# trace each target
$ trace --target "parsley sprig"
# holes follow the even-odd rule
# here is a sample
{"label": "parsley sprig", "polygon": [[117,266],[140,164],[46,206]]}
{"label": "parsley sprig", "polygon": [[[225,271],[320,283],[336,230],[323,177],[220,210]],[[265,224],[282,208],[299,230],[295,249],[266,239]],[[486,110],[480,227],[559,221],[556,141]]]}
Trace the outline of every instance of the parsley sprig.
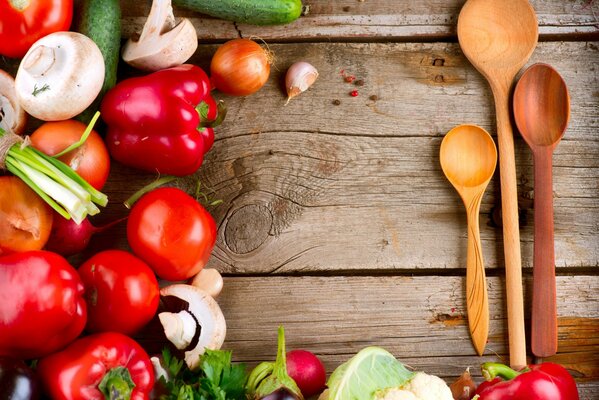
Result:
{"label": "parsley sprig", "polygon": [[159,400],[245,400],[245,384],[247,380],[247,373],[245,364],[231,364],[232,352],[221,350],[207,350],[201,358],[199,369],[194,371],[189,370],[185,363],[172,355],[166,348],[163,352],[163,365],[169,376],[168,382],[161,378],[162,384],[166,389],[167,394],[161,396]]}

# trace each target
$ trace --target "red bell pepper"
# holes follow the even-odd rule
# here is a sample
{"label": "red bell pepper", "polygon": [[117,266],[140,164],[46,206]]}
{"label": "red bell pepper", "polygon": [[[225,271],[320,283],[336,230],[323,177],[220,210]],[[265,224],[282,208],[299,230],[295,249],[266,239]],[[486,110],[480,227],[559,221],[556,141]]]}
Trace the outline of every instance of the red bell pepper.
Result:
{"label": "red bell pepper", "polygon": [[487,382],[483,382],[476,391],[479,400],[579,400],[579,396],[575,381],[565,368],[556,363],[544,363],[536,365],[531,365],[521,371],[516,371],[507,366],[502,364],[489,362],[482,365],[482,372]]}
{"label": "red bell pepper", "polygon": [[77,340],[61,351],[40,360],[38,367],[38,372],[47,393],[55,400],[83,400],[118,399],[144,400],[148,399],[154,383],[154,370],[148,355],[137,342],[125,335],[113,332],[108,332],[91,335]]}
{"label": "red bell pepper", "polygon": [[0,54],[8,57],[17,58],[23,57],[35,41],[53,32],[69,30],[73,13],[73,0],[31,0],[27,1],[17,0],[0,0]]}
{"label": "red bell pepper", "polygon": [[131,78],[120,82],[105,95],[101,107],[102,116],[108,126],[106,142],[112,157],[123,164],[148,171],[181,176],[193,173],[201,166],[204,154],[210,149],[214,140],[214,133],[212,127],[221,122],[225,112],[219,112],[217,105],[210,93],[211,88],[209,79],[203,70],[196,66],[186,64],[153,73],[143,77]]}
{"label": "red bell pepper", "polygon": [[0,257],[0,356],[28,359],[44,356],[62,348],[80,335],[86,323],[87,315],[83,284],[76,270],[62,257],[54,253],[45,251],[29,251]]}

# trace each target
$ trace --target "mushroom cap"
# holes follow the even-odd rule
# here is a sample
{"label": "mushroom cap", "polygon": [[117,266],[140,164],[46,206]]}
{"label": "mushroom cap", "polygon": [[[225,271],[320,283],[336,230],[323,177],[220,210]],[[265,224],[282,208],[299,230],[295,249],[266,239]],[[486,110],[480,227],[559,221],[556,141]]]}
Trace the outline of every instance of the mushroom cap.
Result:
{"label": "mushroom cap", "polygon": [[132,66],[139,69],[150,71],[156,71],[180,65],[187,61],[196,51],[198,44],[197,35],[194,27],[190,20],[186,19],[181,19],[178,24],[168,31],[159,35],[158,37],[150,36],[145,40],[142,38],[138,41],[134,41],[129,39],[123,48],[122,55],[123,60]]}
{"label": "mushroom cap", "polygon": [[160,290],[161,296],[173,296],[185,301],[189,304],[187,310],[194,316],[201,328],[199,338],[196,347],[185,352],[185,361],[189,368],[193,369],[199,366],[200,360],[200,356],[204,353],[206,349],[216,350],[220,349],[225,340],[226,332],[226,322],[221,310],[215,300],[207,293],[202,290],[190,285],[184,284],[174,284],[165,287]]}
{"label": "mushroom cap", "polygon": [[25,110],[34,117],[46,121],[52,121],[69,119],[79,114],[87,108],[98,95],[104,82],[105,68],[103,57],[98,47],[91,39],[84,35],[76,32],[56,32],[42,38],[33,44],[23,59],[19,67],[15,81],[17,95],[20,103]]}
{"label": "mushroom cap", "polygon": [[21,106],[18,100],[15,87],[15,82],[12,76],[3,70],[0,70],[0,127],[6,131],[11,131],[17,134],[21,134],[23,131],[27,120],[25,111]]}

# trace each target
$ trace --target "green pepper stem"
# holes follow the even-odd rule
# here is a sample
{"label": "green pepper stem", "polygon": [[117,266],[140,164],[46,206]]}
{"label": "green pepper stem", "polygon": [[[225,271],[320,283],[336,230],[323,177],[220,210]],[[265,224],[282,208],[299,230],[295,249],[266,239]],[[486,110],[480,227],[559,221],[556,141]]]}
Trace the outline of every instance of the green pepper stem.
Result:
{"label": "green pepper stem", "polygon": [[129,370],[123,366],[119,366],[111,369],[106,373],[98,386],[98,388],[103,395],[105,400],[129,400],[134,387],[136,386],[131,377]]}
{"label": "green pepper stem", "polygon": [[506,365],[500,363],[492,362],[487,362],[482,364],[481,369],[483,377],[488,381],[492,380],[497,377],[499,377],[505,380],[509,380],[513,379],[522,373],[513,369]]}

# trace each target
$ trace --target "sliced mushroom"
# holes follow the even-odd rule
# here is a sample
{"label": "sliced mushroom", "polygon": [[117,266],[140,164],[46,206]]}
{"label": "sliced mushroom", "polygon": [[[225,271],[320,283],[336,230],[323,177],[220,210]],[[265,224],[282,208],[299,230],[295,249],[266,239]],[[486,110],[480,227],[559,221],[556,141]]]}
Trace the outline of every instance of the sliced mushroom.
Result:
{"label": "sliced mushroom", "polygon": [[79,114],[90,105],[99,93],[104,81],[104,75],[105,69],[103,57],[97,45],[89,38],[79,33],[73,32],[56,32],[42,38],[33,44],[21,62],[15,80],[16,93],[21,106],[32,116],[45,121],[52,121],[69,119]]}
{"label": "sliced mushroom", "polygon": [[190,284],[208,293],[214,298],[218,297],[223,287],[223,279],[221,275],[218,270],[211,268],[205,268],[200,271],[192,280]]}
{"label": "sliced mushroom", "polygon": [[138,40],[129,39],[124,47],[122,55],[124,61],[137,68],[150,71],[155,71],[183,64],[191,57],[197,48],[198,43],[196,31],[192,23],[187,19],[182,19],[176,24],[170,0],[153,0],[151,9]]}
{"label": "sliced mushroom", "polygon": [[15,89],[15,82],[12,76],[4,71],[0,69],[0,127],[5,131],[11,131],[17,134],[21,134],[23,132],[26,122],[26,114],[24,109],[20,106]]}
{"label": "sliced mushroom", "polygon": [[[178,348],[184,344],[189,336],[195,337],[196,325],[190,326],[187,314],[192,315],[200,328],[199,338],[197,344],[193,349],[185,351],[185,362],[191,370],[199,365],[200,357],[207,349],[216,350],[221,348],[226,335],[226,322],[223,314],[215,300],[207,293],[193,286],[184,284],[174,284],[160,289],[161,296],[173,296],[188,303],[188,309],[178,313],[163,312],[159,314],[159,318],[164,328],[167,338]],[[184,348],[191,344],[191,339]]]}

